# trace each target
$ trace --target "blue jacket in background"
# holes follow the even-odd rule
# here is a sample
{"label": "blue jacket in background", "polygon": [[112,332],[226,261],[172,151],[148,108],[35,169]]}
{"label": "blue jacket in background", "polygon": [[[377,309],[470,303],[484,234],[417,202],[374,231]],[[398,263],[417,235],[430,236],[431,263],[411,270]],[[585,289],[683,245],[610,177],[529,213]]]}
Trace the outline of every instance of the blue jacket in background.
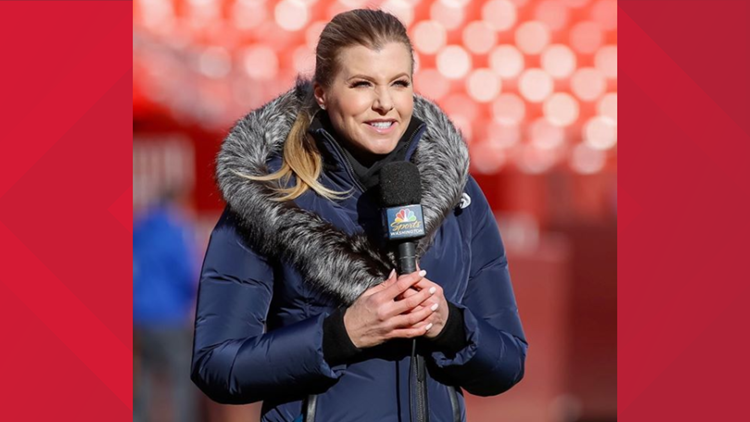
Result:
{"label": "blue jacket in background", "polygon": [[190,226],[187,222],[179,218],[169,206],[163,205],[149,210],[140,218],[135,220],[133,230],[133,317],[135,326],[176,326],[185,325],[190,319],[190,312],[194,303],[196,266]]}

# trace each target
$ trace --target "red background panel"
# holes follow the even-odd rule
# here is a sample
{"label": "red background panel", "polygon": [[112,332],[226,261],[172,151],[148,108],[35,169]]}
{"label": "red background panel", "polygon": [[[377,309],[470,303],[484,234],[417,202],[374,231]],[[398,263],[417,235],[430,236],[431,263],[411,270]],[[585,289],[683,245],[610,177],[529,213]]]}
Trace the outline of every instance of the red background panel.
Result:
{"label": "red background panel", "polygon": [[0,358],[3,369],[0,412],[1,420],[127,421],[132,419],[132,250],[131,246],[132,92],[132,3],[124,1],[0,2],[0,40],[3,65],[0,70],[1,116],[0,190],[0,331],[3,337]]}
{"label": "red background panel", "polygon": [[743,420],[746,413],[739,391],[748,391],[745,382],[750,372],[746,358],[750,353],[746,337],[748,284],[744,269],[749,210],[747,193],[749,140],[747,114],[750,6],[748,1],[620,1],[618,17],[619,41],[620,138],[618,256],[618,414],[624,421],[657,421],[668,420],[701,421]]}

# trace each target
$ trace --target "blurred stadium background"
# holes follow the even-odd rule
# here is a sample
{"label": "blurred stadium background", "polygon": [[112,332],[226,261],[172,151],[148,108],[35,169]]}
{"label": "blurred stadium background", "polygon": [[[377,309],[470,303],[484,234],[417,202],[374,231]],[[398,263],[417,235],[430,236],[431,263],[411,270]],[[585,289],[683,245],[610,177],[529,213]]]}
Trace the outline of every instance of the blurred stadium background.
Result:
{"label": "blurred stadium background", "polygon": [[[494,398],[467,398],[469,421],[555,422],[570,421],[616,421],[616,221],[617,117],[617,4],[615,0],[383,0],[135,0],[133,32],[133,166],[135,238],[157,203],[169,196],[171,214],[189,236],[185,253],[193,290],[207,239],[224,205],[214,183],[214,158],[229,127],[244,114],[292,87],[296,75],[311,75],[314,65],[314,48],[323,25],[338,12],[361,7],[381,8],[395,14],[407,25],[417,56],[415,91],[436,101],[462,131],[471,149],[471,170],[493,206],[507,247],[516,294],[530,346],[525,379],[510,392]],[[153,421],[175,420],[174,382],[157,370],[144,370],[143,340],[135,339],[134,388],[154,387],[152,404],[143,414]],[[223,406],[207,402],[194,388],[195,421],[257,421],[260,405]],[[181,318],[179,326],[189,333],[192,315],[190,311]],[[134,262],[134,293],[139,281],[139,262]]]}

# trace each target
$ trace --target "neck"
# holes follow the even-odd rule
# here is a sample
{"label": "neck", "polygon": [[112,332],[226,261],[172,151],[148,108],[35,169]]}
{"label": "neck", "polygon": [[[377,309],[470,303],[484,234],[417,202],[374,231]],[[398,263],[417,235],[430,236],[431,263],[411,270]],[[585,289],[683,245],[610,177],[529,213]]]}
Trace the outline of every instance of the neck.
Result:
{"label": "neck", "polygon": [[339,142],[340,145],[355,159],[362,165],[366,167],[370,167],[377,162],[388,156],[391,152],[384,154],[375,154],[357,147],[343,137],[338,133],[333,134]]}

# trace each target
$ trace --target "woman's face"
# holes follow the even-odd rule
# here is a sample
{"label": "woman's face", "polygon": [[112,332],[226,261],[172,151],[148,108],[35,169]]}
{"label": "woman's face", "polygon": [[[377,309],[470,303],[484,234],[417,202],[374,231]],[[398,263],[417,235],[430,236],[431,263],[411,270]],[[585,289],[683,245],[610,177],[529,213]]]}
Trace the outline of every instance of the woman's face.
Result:
{"label": "woman's face", "polygon": [[401,43],[387,43],[381,50],[373,50],[363,46],[354,46],[343,49],[338,56],[339,71],[333,80],[330,87],[325,88],[315,83],[315,95],[317,100],[327,111],[334,127],[340,136],[360,153],[383,154],[391,153],[408,126],[413,113],[413,96],[411,58],[408,48]]}

